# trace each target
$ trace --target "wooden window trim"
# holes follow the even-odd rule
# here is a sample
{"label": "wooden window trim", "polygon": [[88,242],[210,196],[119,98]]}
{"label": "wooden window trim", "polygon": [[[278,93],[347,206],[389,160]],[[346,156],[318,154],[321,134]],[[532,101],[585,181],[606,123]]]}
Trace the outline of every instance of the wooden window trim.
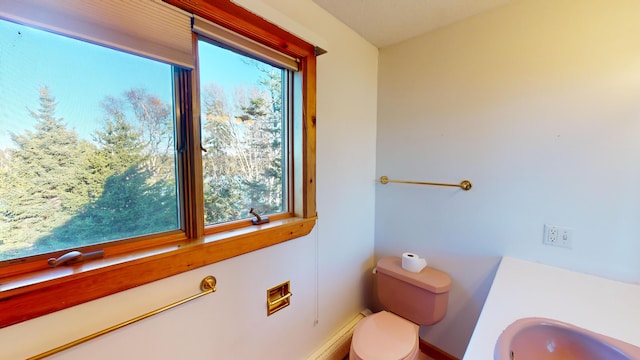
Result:
{"label": "wooden window trim", "polygon": [[[300,69],[302,76],[302,121],[296,129],[298,148],[292,165],[297,176],[293,191],[295,195],[294,211],[283,218],[279,217],[268,224],[229,229],[204,236],[204,226],[165,234],[160,237],[150,236],[135,242],[126,242],[105,248],[105,258],[49,270],[45,260],[11,265],[0,269],[0,328],[60,310],[233,257],[307,235],[311,232],[316,223],[315,156],[316,59],[314,46],[304,41],[228,0],[212,2],[193,2],[189,0],[164,0],[168,3],[209,20],[300,60]],[[187,203],[201,205],[196,192],[185,194]],[[185,165],[193,168],[199,166],[197,155]],[[193,205],[188,205],[186,211],[193,211]],[[195,173],[188,169],[187,178]]]}

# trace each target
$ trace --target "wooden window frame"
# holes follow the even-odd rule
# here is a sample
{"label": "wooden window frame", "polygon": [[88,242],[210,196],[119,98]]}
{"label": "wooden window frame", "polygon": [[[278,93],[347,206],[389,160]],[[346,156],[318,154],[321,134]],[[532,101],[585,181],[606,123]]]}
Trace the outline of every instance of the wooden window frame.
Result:
{"label": "wooden window frame", "polygon": [[192,149],[182,162],[186,192],[183,196],[186,226],[185,230],[144,237],[134,242],[124,242],[104,248],[105,258],[49,269],[45,258],[38,261],[20,262],[0,268],[0,328],[8,326],[200,267],[307,235],[311,232],[316,222],[315,150],[316,124],[316,48],[312,45],[228,0],[194,2],[190,0],[164,0],[170,4],[220,25],[299,60],[300,64],[301,104],[301,120],[294,124],[293,164],[295,181],[291,189],[294,199],[292,213],[277,216],[268,224],[249,226],[250,219],[206,235],[202,209],[201,153],[195,149],[199,135],[190,109],[181,109],[183,121],[187,122],[185,138]]}

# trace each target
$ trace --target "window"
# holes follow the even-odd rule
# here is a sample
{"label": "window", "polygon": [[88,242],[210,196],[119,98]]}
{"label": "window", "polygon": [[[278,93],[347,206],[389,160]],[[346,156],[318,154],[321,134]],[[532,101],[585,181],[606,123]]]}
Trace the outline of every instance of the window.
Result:
{"label": "window", "polygon": [[271,214],[289,211],[287,200],[288,160],[286,154],[288,118],[287,99],[290,92],[289,71],[265,63],[221,47],[205,39],[198,41],[200,90],[201,128],[202,145],[207,150],[203,155],[204,215],[206,226],[252,217],[248,210],[252,208],[259,214]]}
{"label": "window", "polygon": [[[173,89],[171,65],[6,21],[0,19],[0,64],[0,103],[4,109],[0,119],[0,254],[0,261],[8,260],[180,229],[175,153]],[[81,76],[70,75],[70,67]]]}
{"label": "window", "polygon": [[[10,131],[0,133],[0,327],[5,326],[310,233],[315,223],[315,47],[228,1],[195,5],[181,0],[166,0],[182,10],[154,1],[113,2],[69,0],[62,3],[25,0],[0,9],[0,125]],[[83,251],[104,250],[104,257],[74,268],[73,272],[47,266],[47,259],[73,249]],[[256,226],[248,219],[250,207],[273,218],[270,223]],[[224,77],[238,68],[242,77],[228,80]],[[194,30],[198,41],[192,43],[191,14],[195,15]],[[130,21],[109,21],[130,16]],[[107,7],[96,12],[95,6]]]}

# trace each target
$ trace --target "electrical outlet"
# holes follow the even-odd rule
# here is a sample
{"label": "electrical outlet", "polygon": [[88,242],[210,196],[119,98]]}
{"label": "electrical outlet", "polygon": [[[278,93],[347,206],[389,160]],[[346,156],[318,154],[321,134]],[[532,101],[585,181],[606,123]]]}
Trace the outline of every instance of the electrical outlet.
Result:
{"label": "electrical outlet", "polygon": [[573,232],[572,228],[546,224],[544,226],[544,233],[543,242],[544,244],[556,246],[570,249],[572,248]]}

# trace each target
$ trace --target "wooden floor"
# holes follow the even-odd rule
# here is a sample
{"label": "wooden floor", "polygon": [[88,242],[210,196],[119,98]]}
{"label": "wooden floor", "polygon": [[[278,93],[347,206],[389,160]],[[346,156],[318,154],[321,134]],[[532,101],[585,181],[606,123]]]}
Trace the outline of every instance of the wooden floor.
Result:
{"label": "wooden floor", "polygon": [[[419,356],[418,360],[442,360],[440,359],[431,357],[421,352],[419,355]],[[347,353],[347,357],[346,355],[343,360],[349,360],[349,356]]]}
{"label": "wooden floor", "polygon": [[[421,352],[420,352],[418,360],[460,360],[455,357],[427,342],[421,339],[420,340],[420,348]],[[349,354],[348,354],[341,360],[349,360]]]}
{"label": "wooden floor", "polygon": [[[443,350],[421,339],[420,338],[419,343],[421,352],[421,356],[423,354],[426,356],[424,360],[459,360],[459,359]],[[420,360],[423,360],[421,357]]]}
{"label": "wooden floor", "polygon": [[[418,360],[439,360],[437,359],[430,357],[423,353],[420,353]],[[349,360],[349,356],[348,355],[342,360]]]}

